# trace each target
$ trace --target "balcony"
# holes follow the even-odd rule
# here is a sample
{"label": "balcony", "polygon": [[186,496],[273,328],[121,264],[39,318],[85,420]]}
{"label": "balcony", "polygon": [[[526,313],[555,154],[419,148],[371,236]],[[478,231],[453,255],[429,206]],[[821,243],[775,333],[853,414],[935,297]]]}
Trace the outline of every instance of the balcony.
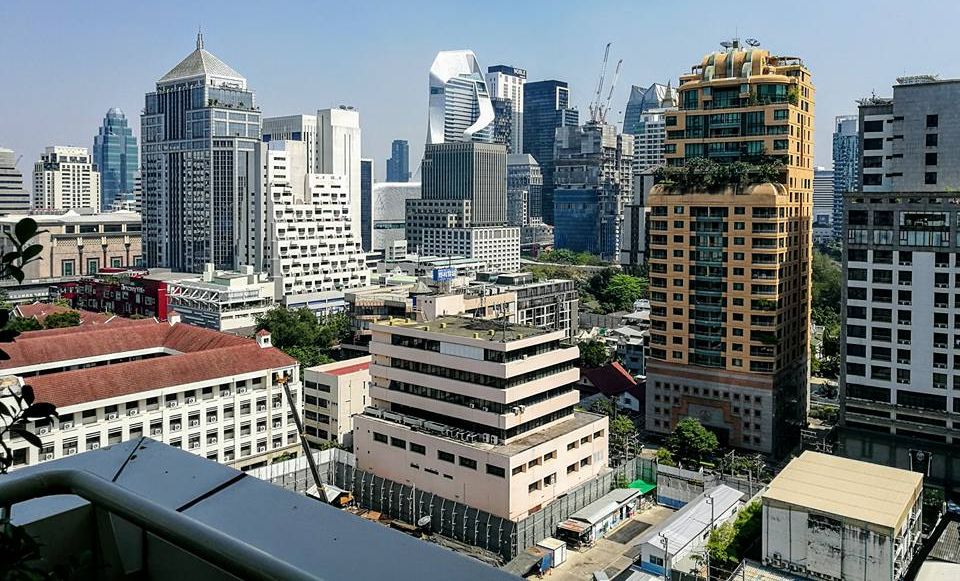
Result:
{"label": "balcony", "polygon": [[[78,566],[77,578],[181,580],[186,579],[378,579],[382,578],[511,579],[507,574],[460,555],[348,514],[311,498],[302,496],[222,465],[148,439],[136,439],[99,450],[18,470],[0,479],[0,496],[10,508],[12,523],[21,527],[39,543],[45,570],[86,554],[91,558]],[[369,558],[369,547],[376,547],[377,559]]]}

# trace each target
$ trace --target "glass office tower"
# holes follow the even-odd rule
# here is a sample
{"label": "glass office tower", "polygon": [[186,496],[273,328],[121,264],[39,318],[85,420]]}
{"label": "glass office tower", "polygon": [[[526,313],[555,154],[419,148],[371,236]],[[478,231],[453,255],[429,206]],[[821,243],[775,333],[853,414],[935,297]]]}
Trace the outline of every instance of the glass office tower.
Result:
{"label": "glass office tower", "polygon": [[108,111],[99,130],[98,135],[94,136],[93,153],[94,162],[101,173],[101,207],[106,211],[120,194],[133,193],[135,177],[138,167],[138,151],[137,142],[122,110],[115,107]]}

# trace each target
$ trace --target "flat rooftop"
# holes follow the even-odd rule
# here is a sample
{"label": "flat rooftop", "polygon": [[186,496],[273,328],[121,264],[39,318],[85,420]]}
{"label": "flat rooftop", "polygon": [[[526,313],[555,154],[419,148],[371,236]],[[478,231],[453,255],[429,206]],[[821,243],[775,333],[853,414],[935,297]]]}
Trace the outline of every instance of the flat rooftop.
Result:
{"label": "flat rooftop", "polygon": [[797,506],[836,516],[898,530],[907,517],[921,490],[923,478],[920,473],[809,451],[790,462],[770,484],[763,498]]}
{"label": "flat rooftop", "polygon": [[446,316],[427,322],[408,321],[396,319],[380,321],[379,324],[391,324],[395,327],[410,328],[436,333],[473,339],[475,334],[479,333],[481,339],[493,340],[499,342],[507,342],[515,340],[543,335],[554,331],[540,328],[492,320],[453,316]]}

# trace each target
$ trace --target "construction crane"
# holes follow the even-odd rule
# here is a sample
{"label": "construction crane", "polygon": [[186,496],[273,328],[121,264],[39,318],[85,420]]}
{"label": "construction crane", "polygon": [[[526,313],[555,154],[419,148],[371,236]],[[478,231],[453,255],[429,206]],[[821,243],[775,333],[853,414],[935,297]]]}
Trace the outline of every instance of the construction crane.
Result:
{"label": "construction crane", "polygon": [[609,89],[608,95],[599,113],[599,123],[605,123],[607,114],[612,97],[620,75],[623,59],[619,59],[615,69],[615,73]]}
{"label": "construction crane", "polygon": [[591,121],[599,121],[600,110],[601,106],[602,91],[604,83],[610,48],[612,43],[608,42],[606,45],[598,84],[593,101],[589,104],[589,109]]}

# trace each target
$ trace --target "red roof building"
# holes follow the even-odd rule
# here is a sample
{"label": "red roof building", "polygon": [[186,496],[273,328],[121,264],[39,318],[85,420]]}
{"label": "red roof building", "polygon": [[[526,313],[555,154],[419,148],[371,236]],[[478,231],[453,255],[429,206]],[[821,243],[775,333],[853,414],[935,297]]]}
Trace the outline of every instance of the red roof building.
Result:
{"label": "red roof building", "polygon": [[619,362],[615,361],[601,367],[582,370],[579,388],[583,399],[596,399],[588,396],[595,395],[602,395],[615,400],[620,407],[626,408],[639,412],[643,410],[644,396],[644,385],[638,383],[624,367]]}

